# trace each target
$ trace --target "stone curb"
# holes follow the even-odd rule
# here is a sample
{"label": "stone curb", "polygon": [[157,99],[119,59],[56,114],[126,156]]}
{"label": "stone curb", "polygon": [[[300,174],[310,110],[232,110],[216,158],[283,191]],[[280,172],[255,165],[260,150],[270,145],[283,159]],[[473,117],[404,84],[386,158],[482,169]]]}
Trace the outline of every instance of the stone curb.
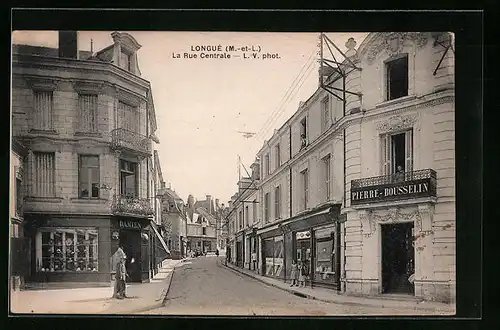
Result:
{"label": "stone curb", "polygon": [[[220,267],[224,267],[238,274],[245,275],[249,277],[265,284],[269,286],[274,287],[292,294],[303,297],[308,299],[320,301],[328,303],[332,303],[345,305],[356,306],[362,306],[380,308],[390,308],[394,306],[386,306],[383,304],[379,304],[360,302],[354,302],[331,299],[318,298],[309,294],[303,293],[302,292],[287,288],[284,288],[275,284],[267,282],[251,274],[237,270],[233,266],[225,265],[221,262],[219,262]],[[404,307],[404,308],[416,310],[429,311],[437,311],[437,308],[429,307],[425,307],[411,306],[409,307]],[[452,312],[452,310],[444,309],[443,308],[442,312]]]}

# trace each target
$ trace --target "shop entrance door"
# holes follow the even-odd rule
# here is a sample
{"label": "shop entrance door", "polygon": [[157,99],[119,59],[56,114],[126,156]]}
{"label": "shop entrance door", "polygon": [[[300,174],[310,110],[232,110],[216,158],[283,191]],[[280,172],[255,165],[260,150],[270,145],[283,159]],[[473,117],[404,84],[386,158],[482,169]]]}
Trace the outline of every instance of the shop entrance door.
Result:
{"label": "shop entrance door", "polygon": [[305,265],[306,269],[305,267],[306,274],[311,274],[311,245],[310,238],[306,238],[308,239],[297,239],[296,242],[296,254],[297,264],[301,261],[303,265]]}
{"label": "shop entrance door", "polygon": [[[127,257],[126,264],[126,268],[129,275],[127,281],[134,282],[142,282],[141,275],[141,239],[140,232],[135,230],[129,230],[123,229],[120,230],[119,241],[122,246]],[[135,263],[131,263],[133,257]]]}
{"label": "shop entrance door", "polygon": [[382,225],[382,281],[383,293],[414,294],[414,285],[408,281],[409,277],[414,273],[414,252],[412,232],[413,232],[413,222],[408,223]]}

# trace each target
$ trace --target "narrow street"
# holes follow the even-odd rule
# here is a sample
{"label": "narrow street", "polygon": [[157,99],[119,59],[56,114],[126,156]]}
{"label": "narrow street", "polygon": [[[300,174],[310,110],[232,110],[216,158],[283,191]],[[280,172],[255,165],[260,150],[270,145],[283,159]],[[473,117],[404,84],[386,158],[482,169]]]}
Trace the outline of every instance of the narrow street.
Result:
{"label": "narrow street", "polygon": [[273,315],[304,316],[349,315],[407,315],[416,314],[415,310],[399,310],[361,306],[344,305],[324,302],[303,298],[264,284],[258,281],[230,270],[221,265],[217,257],[200,257],[186,262],[175,270],[167,300],[164,307],[143,313],[145,314],[202,315]]}

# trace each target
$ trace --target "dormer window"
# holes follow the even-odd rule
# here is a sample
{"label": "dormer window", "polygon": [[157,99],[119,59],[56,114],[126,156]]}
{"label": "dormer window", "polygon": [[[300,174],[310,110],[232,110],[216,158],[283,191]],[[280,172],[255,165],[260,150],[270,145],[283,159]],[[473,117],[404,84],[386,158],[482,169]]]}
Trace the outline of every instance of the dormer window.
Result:
{"label": "dormer window", "polygon": [[121,54],[120,63],[120,67],[128,71],[131,71],[131,56],[129,53],[122,51]]}
{"label": "dormer window", "polygon": [[405,55],[396,59],[390,61],[386,63],[386,97],[387,101],[403,97],[408,95],[408,57],[406,53]]}

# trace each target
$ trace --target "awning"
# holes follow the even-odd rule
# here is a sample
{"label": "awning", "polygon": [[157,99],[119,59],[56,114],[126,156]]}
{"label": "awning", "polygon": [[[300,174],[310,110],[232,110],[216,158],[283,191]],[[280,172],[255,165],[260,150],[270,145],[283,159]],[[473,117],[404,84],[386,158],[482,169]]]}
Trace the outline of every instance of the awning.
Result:
{"label": "awning", "polygon": [[164,249],[169,255],[170,253],[170,252],[163,238],[159,232],[156,225],[152,219],[150,222],[151,227],[160,241],[160,242]]}

